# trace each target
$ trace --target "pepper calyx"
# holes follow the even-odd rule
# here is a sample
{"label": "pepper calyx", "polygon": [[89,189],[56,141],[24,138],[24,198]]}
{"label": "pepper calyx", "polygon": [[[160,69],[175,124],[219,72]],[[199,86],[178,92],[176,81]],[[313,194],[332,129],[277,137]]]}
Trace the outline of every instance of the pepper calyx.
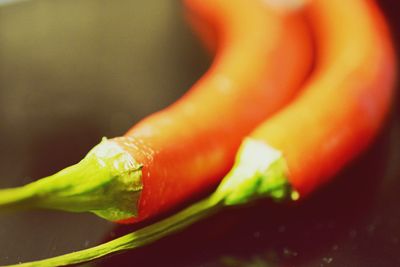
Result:
{"label": "pepper calyx", "polygon": [[291,199],[296,192],[291,186],[288,180],[288,174],[286,162],[282,152],[272,147],[261,141],[251,138],[246,138],[243,142],[237,154],[234,166],[221,183],[214,194],[215,197],[223,199],[225,205],[229,206],[247,203],[255,199],[268,197],[276,201],[282,201],[287,199]]}
{"label": "pepper calyx", "polygon": [[142,166],[134,160],[132,156],[113,141],[103,138],[102,142],[95,146],[81,161],[54,174],[36,181],[23,187],[0,190],[0,208],[8,208],[12,209],[36,207],[43,208],[63,210],[75,212],[91,212],[101,217],[111,221],[116,221],[126,219],[138,215],[138,202],[143,187],[142,182]]}

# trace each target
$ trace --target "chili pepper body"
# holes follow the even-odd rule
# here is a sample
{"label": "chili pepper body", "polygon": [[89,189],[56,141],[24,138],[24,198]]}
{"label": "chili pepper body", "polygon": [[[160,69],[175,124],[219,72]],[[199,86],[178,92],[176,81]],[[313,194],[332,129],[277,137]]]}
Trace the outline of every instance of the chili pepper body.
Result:
{"label": "chili pepper body", "polygon": [[375,3],[371,1],[351,0],[345,4],[335,0],[313,0],[307,10],[316,35],[317,63],[315,71],[297,99],[261,125],[250,135],[250,139],[262,142],[282,152],[287,165],[286,175],[294,189],[302,196],[306,196],[328,181],[350,161],[367,148],[380,129],[388,112],[394,89],[395,58],[390,35],[384,20]]}
{"label": "chili pepper body", "polygon": [[192,13],[197,12],[199,17],[204,17],[207,24],[212,26],[217,35],[217,47],[215,60],[206,74],[195,84],[191,90],[172,106],[145,119],[132,128],[125,137],[113,139],[143,165],[142,174],[143,188],[139,202],[139,216],[125,221],[129,222],[138,221],[163,212],[218,183],[231,167],[237,150],[243,138],[259,123],[291,100],[308,73],[311,62],[311,45],[306,24],[299,14],[284,14],[272,9],[262,1],[188,0],[186,4]]}

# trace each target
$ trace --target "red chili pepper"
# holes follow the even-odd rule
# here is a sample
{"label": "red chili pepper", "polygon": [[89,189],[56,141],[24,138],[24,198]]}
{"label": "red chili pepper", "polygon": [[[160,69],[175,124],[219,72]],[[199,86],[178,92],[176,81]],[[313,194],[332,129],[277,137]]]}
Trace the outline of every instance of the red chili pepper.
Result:
{"label": "red chili pepper", "polygon": [[0,205],[10,205],[22,202],[27,205],[76,211],[91,211],[107,219],[129,223],[159,214],[210,188],[221,180],[231,167],[237,150],[243,137],[256,127],[259,123],[291,100],[308,74],[311,63],[311,44],[308,27],[299,12],[275,8],[260,0],[186,0],[186,4],[192,17],[203,18],[205,26],[210,26],[217,35],[204,38],[215,42],[217,48],[214,62],[205,75],[175,104],[141,121],[124,136],[106,141],[99,145],[80,163],[50,177],[20,189],[8,189],[0,191]]}
{"label": "red chili pepper", "polygon": [[[243,143],[238,154],[236,164],[217,191],[219,195],[223,195],[225,204],[230,205],[246,202],[255,197],[268,196],[278,199],[289,197],[295,199],[306,196],[333,178],[335,174],[359,154],[366,149],[380,129],[388,112],[394,89],[395,57],[391,39],[386,24],[374,2],[359,0],[346,1],[346,6],[336,0],[313,0],[308,11],[316,37],[317,59],[316,68],[298,97],[283,109],[255,129]],[[288,190],[289,183],[293,190]]]}
{"label": "red chili pepper", "polygon": [[249,137],[265,143],[282,152],[288,167],[287,176],[290,183],[301,196],[305,196],[327,182],[350,161],[367,148],[380,129],[389,110],[394,89],[395,71],[395,57],[391,39],[384,19],[374,1],[346,1],[345,8],[340,1],[314,0],[310,6],[310,18],[316,34],[318,53],[317,68],[298,98],[254,131]]}

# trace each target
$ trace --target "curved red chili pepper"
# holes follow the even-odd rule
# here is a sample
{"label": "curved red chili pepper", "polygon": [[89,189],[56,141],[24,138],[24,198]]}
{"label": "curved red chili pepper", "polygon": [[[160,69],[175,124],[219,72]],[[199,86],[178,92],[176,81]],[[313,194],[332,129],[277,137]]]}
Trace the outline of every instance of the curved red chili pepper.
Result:
{"label": "curved red chili pepper", "polygon": [[[316,37],[317,59],[316,68],[298,97],[283,109],[255,129],[244,142],[238,157],[236,169],[244,169],[243,164],[255,159],[251,152],[256,150],[262,154],[265,159],[281,160],[279,166],[256,165],[250,166],[249,177],[264,178],[260,185],[267,188],[268,178],[273,179],[278,175],[285,176],[296,191],[292,196],[296,199],[307,195],[326,183],[349,162],[367,148],[379,131],[389,110],[394,89],[395,71],[395,57],[391,39],[385,22],[379,10],[373,1],[354,0],[344,3],[334,0],[315,0],[310,2],[308,12]],[[244,192],[237,192],[228,201],[233,203],[245,201],[253,192]],[[283,197],[284,193],[280,191],[277,198]],[[238,171],[232,170],[231,175]],[[266,174],[274,170],[273,174]]]}

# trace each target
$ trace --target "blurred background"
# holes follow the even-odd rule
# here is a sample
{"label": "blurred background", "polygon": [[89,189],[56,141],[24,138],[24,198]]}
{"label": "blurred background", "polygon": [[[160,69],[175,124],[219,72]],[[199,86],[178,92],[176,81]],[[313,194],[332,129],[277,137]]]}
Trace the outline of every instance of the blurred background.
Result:
{"label": "blurred background", "polygon": [[[22,185],[79,161],[104,136],[111,137],[120,135],[141,118],[170,104],[187,90],[207,68],[211,61],[185,22],[180,1],[86,0],[33,0],[4,5],[5,1],[0,2],[0,188]],[[299,205],[277,205],[264,201],[242,209],[228,210],[194,225],[185,231],[143,248],[95,262],[93,266],[234,266],[400,266],[400,211],[398,207],[400,187],[400,111],[396,99],[393,111],[382,134],[365,154],[339,175],[333,183]],[[118,227],[88,214],[67,214],[59,212],[34,211],[15,214],[0,214],[0,265],[45,258],[92,246],[133,230],[131,226]],[[389,20],[397,46],[400,34],[399,3],[394,0],[378,1]]]}

